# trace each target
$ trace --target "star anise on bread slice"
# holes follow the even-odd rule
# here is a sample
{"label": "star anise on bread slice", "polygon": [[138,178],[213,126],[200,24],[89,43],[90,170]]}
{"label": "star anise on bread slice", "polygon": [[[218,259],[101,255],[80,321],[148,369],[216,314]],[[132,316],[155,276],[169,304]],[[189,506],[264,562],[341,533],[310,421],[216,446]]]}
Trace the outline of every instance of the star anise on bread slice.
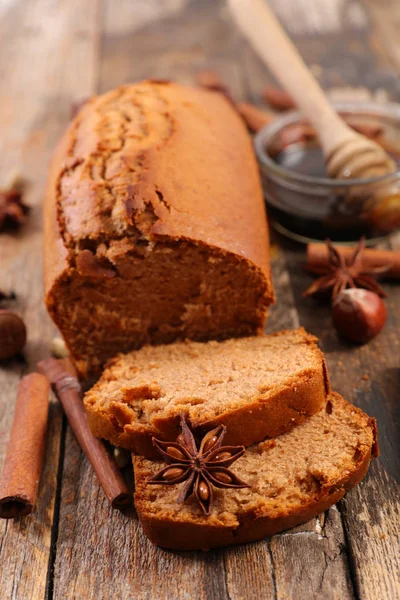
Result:
{"label": "star anise on bread slice", "polygon": [[320,293],[331,292],[333,302],[340,292],[348,288],[364,288],[384,297],[386,296],[385,292],[377,282],[376,277],[386,272],[390,266],[372,267],[365,267],[363,264],[363,254],[365,247],[365,238],[361,238],[350,258],[346,260],[337,250],[329,239],[326,242],[329,254],[329,260],[327,266],[308,268],[309,271],[320,276],[312,285],[303,292],[303,296],[308,297]]}
{"label": "star anise on bread slice", "polygon": [[250,487],[247,483],[238,478],[228,467],[246,452],[244,446],[222,446],[222,441],[226,432],[226,427],[221,425],[207,433],[202,440],[198,449],[194,436],[188,425],[185,416],[181,414],[181,426],[182,432],[176,442],[166,442],[153,438],[153,443],[168,464],[146,483],[151,484],[173,485],[184,483],[178,498],[178,503],[182,503],[193,494],[205,514],[209,516],[211,509],[214,495],[213,488],[241,488]]}

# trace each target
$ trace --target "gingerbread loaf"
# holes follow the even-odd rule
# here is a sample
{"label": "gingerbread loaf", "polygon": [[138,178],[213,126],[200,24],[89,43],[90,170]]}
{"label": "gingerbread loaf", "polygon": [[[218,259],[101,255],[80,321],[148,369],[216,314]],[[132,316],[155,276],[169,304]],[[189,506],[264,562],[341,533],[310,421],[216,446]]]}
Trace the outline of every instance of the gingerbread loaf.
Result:
{"label": "gingerbread loaf", "polygon": [[347,490],[353,487],[365,476],[372,456],[377,456],[376,422],[336,394],[332,394],[326,408],[285,434],[250,447],[230,468],[235,475],[250,485],[247,489],[213,489],[214,498],[209,517],[204,514],[194,496],[190,496],[183,504],[176,501],[184,483],[174,485],[148,484],[149,479],[153,478],[165,466],[165,462],[150,461],[137,455],[133,456],[135,483],[135,505],[145,533],[153,543],[165,548],[189,550],[210,548],[258,540],[305,522],[326,510],[341,499]]}
{"label": "gingerbread loaf", "polygon": [[96,373],[107,360],[119,352],[138,348],[147,343],[158,344],[185,338],[204,340],[253,335],[262,331],[269,306],[274,298],[270,275],[267,222],[256,160],[246,128],[230,103],[221,94],[167,82],[147,81],[133,85],[127,85],[88,101],[69,126],[56,151],[51,166],[44,208],[45,234],[44,255],[45,299],[48,310],[64,338],[80,375]]}
{"label": "gingerbread loaf", "polygon": [[201,434],[222,423],[228,427],[227,443],[247,446],[268,436],[277,436],[320,410],[325,404],[329,388],[324,357],[316,343],[316,338],[299,329],[275,334],[203,343],[189,341],[157,346],[148,346],[112,360],[97,383],[85,396],[84,403],[89,423],[94,434],[116,445],[149,457],[158,457],[151,440],[153,436],[167,440],[175,439],[178,434],[181,412],[185,413],[197,433]]}

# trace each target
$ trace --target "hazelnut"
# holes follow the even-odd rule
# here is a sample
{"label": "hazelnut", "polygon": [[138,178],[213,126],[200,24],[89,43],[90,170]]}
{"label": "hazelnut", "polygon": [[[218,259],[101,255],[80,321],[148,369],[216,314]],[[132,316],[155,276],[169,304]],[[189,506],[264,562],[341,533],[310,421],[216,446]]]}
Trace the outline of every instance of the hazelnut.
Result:
{"label": "hazelnut", "polygon": [[0,360],[5,360],[11,358],[20,352],[26,343],[26,328],[22,319],[14,312],[7,310],[0,310]]}
{"label": "hazelnut", "polygon": [[376,293],[363,289],[354,288],[341,291],[333,303],[332,312],[333,322],[339,336],[349,341],[362,344],[367,342],[377,335],[382,329],[386,321],[387,315],[386,307],[382,300]]}

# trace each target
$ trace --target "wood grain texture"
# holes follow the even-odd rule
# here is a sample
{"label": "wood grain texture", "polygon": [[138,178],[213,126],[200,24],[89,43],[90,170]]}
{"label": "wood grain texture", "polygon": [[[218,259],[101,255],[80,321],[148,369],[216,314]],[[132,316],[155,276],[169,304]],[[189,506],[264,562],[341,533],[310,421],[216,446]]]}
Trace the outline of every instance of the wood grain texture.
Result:
{"label": "wood grain texture", "polygon": [[[353,585],[351,581],[347,547],[342,523],[336,507],[332,507],[327,513],[287,532],[273,536],[268,542],[274,579],[276,598],[283,600],[289,598],[307,599],[312,598],[347,600],[354,597]],[[272,236],[272,270],[277,296],[277,301],[267,325],[268,332],[287,328],[293,328],[303,324],[300,320],[296,307],[296,299],[292,291],[286,255],[274,241],[277,236]]]}
{"label": "wood grain texture", "polygon": [[[399,485],[400,481],[399,414],[399,325],[400,287],[389,286],[389,322],[383,333],[369,345],[355,350],[340,343],[332,330],[328,306],[302,300],[301,292],[311,280],[302,270],[303,249],[272,236],[272,265],[277,297],[267,328],[269,332],[303,325],[321,338],[335,388],[379,420],[382,455],[366,480],[337,506],[305,525],[257,543],[205,553],[166,552],[151,545],[144,536],[134,513],[125,515],[111,510],[95,477],[69,429],[64,439],[59,405],[52,404],[45,465],[36,512],[31,517],[15,522],[0,522],[0,589],[2,598],[109,599],[186,599],[279,600],[400,598]],[[172,78],[190,84],[197,70],[212,67],[219,71],[238,100],[246,99],[260,103],[261,91],[270,76],[233,27],[223,0],[68,0],[21,0],[0,3],[0,124],[2,128],[0,180],[16,165],[31,181],[27,200],[34,208],[28,224],[16,237],[0,233],[0,288],[18,292],[18,306],[28,323],[29,339],[25,354],[26,361],[14,360],[0,368],[0,469],[13,413],[14,396],[19,378],[47,353],[53,330],[43,308],[41,280],[41,222],[39,205],[46,175],[46,164],[56,140],[69,117],[71,101],[144,77]],[[346,85],[388,89],[390,98],[399,98],[398,74],[400,70],[394,28],[400,13],[395,0],[378,3],[371,0],[270,0],[303,55],[326,88]],[[400,235],[393,237],[392,244],[400,249]]]}
{"label": "wood grain texture", "polygon": [[[286,243],[285,255],[290,276],[289,286],[295,293],[294,310],[301,324],[321,338],[321,345],[327,356],[333,387],[346,397],[377,418],[380,429],[382,456],[372,467],[371,474],[363,484],[349,494],[340,504],[340,508],[351,565],[354,590],[359,598],[399,598],[400,594],[398,575],[400,554],[399,520],[399,488],[400,480],[398,462],[400,455],[397,441],[400,421],[400,409],[395,399],[399,381],[398,345],[399,311],[398,287],[391,286],[389,297],[389,322],[382,335],[366,347],[355,349],[338,342],[332,328],[329,307],[306,302],[300,297],[309,280],[301,269],[304,258],[301,247]],[[396,20],[394,3],[390,1],[380,8],[377,2],[351,3],[353,11],[359,11],[358,27],[349,18],[349,3],[326,0],[316,4],[312,12],[304,2],[272,3],[284,19],[284,24],[294,37],[301,53],[309,64],[318,67],[317,75],[327,89],[350,83],[358,89],[359,95],[366,86],[373,91],[383,86],[389,98],[398,98],[398,74],[393,68],[399,69],[393,34]],[[245,58],[252,100],[259,102],[263,85],[269,76],[249,48]],[[323,597],[321,588],[315,586],[306,569],[300,569],[308,559],[301,558],[297,575],[292,580],[291,594],[298,595],[297,585],[300,572],[305,578],[299,592],[311,587]],[[337,25],[327,30],[322,17],[332,10],[336,11]],[[299,555],[292,549],[281,563],[288,569],[293,567]],[[346,589],[329,588],[334,597],[344,597],[352,589],[346,585]],[[392,246],[400,249],[399,236],[393,236]],[[275,560],[275,579],[278,570]],[[274,549],[275,537],[270,545]]]}
{"label": "wood grain texture", "polygon": [[[304,558],[302,535],[306,535],[314,572],[313,582],[327,593],[326,598],[331,598],[329,588],[349,591],[348,566],[343,552],[344,536],[339,519],[334,534],[332,528],[325,529],[318,518],[296,529],[291,544],[287,542],[289,534],[274,537],[273,547],[266,541],[242,547],[202,554],[172,553],[155,548],[145,539],[136,521],[114,513],[107,515],[109,525],[104,527],[105,546],[114,548],[112,555],[118,565],[118,574],[109,585],[104,576],[104,563],[98,549],[99,538],[97,520],[104,509],[103,499],[92,486],[97,487],[85,461],[75,473],[70,463],[73,452],[67,437],[55,576],[56,597],[78,597],[85,588],[88,597],[96,597],[100,589],[107,599],[113,591],[116,597],[122,597],[129,588],[140,598],[186,598],[195,595],[201,598],[272,598],[292,580],[293,565],[290,561],[291,556],[298,566]],[[239,36],[227,20],[222,2],[184,3],[180,13],[166,11],[157,21],[148,20],[141,30],[132,20],[131,30],[135,29],[135,35],[127,35],[129,19],[133,19],[133,12],[124,5],[120,14],[112,2],[113,17],[105,21],[100,80],[100,92],[121,83],[151,76],[173,78],[191,84],[196,67],[210,66],[219,70],[237,98],[248,96],[247,77],[253,75],[254,68],[246,71],[231,59],[243,46]],[[273,272],[278,298],[268,323],[268,330],[272,331],[299,326],[284,255],[275,243],[273,247]],[[296,590],[300,598],[309,598],[309,587],[306,569],[296,577]],[[78,581],[74,579],[79,564],[87,564],[90,559],[90,578],[80,574]],[[128,557],[118,539],[121,535],[131,539]],[[333,548],[339,558],[327,563],[325,546]],[[73,519],[72,514],[85,515],[90,525],[82,523],[80,517]],[[77,483],[88,491],[83,495],[75,492]],[[73,500],[70,508],[66,509],[65,497]],[[174,41],[177,26],[182,34]],[[128,61],[125,55],[134,56],[134,60]],[[115,538],[110,538],[110,531],[114,531]],[[63,568],[68,560],[70,569]],[[321,537],[325,540],[324,545],[319,542]],[[211,42],[204,45],[205,38]]]}
{"label": "wood grain texture", "polygon": [[399,509],[399,493],[400,471],[398,436],[400,410],[396,398],[399,380],[399,340],[398,336],[400,291],[398,287],[391,286],[388,302],[388,324],[381,335],[365,346],[356,348],[347,346],[338,340],[332,327],[329,306],[317,304],[311,300],[306,303],[301,297],[301,292],[305,287],[304,275],[301,271],[301,260],[296,250],[286,250],[286,256],[290,265],[291,281],[294,290],[301,324],[320,338],[322,348],[326,355],[333,388],[377,419],[380,433],[381,457],[373,463],[369,476],[359,487],[348,494],[340,504],[353,567],[356,589],[361,598],[396,598],[400,596],[396,575],[400,570]]}
{"label": "wood grain texture", "polygon": [[[332,327],[329,307],[301,299],[301,292],[312,279],[306,279],[302,270],[303,256],[299,254],[298,247],[288,245],[286,254],[296,306],[301,324],[320,338],[322,348],[326,354],[333,388],[377,419],[380,432],[381,458],[372,465],[369,476],[358,488],[349,493],[339,505],[349,550],[355,592],[361,598],[400,598],[400,583],[397,575],[400,571],[400,538],[399,534],[400,512],[399,496],[400,486],[400,453],[397,439],[400,423],[400,406],[395,400],[399,383],[399,311],[400,291],[397,285],[388,285],[388,323],[382,334],[366,346],[356,348],[347,346],[338,340]],[[329,48],[336,48],[339,43],[351,59],[352,74],[344,61],[338,62],[338,55],[335,51],[330,58],[323,49],[319,55],[319,63],[322,67],[321,77],[326,88],[336,86],[340,76],[354,85],[374,89],[384,85],[389,97],[396,99],[398,92],[398,76],[393,67],[400,66],[382,49],[391,43],[392,24],[388,24],[389,12],[386,6],[373,5],[374,18],[370,18],[372,2],[355,3],[364,14],[363,25],[357,30],[346,31],[346,26],[330,34]],[[297,41],[304,56],[309,56],[318,45],[323,46],[322,38],[318,35]],[[392,236],[391,247],[400,248],[398,236]]]}
{"label": "wood grain texture", "polygon": [[[81,53],[89,50],[84,35],[90,15],[89,2],[84,9],[79,2],[67,0],[57,1],[39,0],[35,2],[15,2],[2,5],[0,28],[2,51],[0,55],[0,122],[2,133],[0,140],[1,157],[0,180],[4,183],[12,170],[19,170],[28,181],[27,202],[32,208],[27,224],[16,234],[0,233],[0,288],[8,291],[15,290],[18,300],[13,307],[23,315],[28,329],[28,341],[23,358],[3,363],[0,369],[1,400],[0,405],[0,469],[2,468],[13,412],[18,380],[26,372],[33,369],[37,361],[48,355],[49,342],[54,334],[54,329],[47,316],[42,299],[42,268],[41,203],[48,161],[56,141],[69,117],[70,103],[78,86],[76,68]],[[58,404],[54,402],[50,405],[49,424],[45,460],[35,511],[31,516],[11,522],[0,521],[0,582],[1,598],[44,599],[48,582],[52,540],[54,536],[56,491],[62,439],[62,415]],[[80,85],[86,94],[90,84],[83,77]]]}
{"label": "wood grain texture", "polygon": [[[95,598],[101,593],[103,598],[123,598],[130,593],[136,598],[145,599],[164,598],[168,599],[191,598],[210,599],[243,598],[257,592],[259,598],[273,598],[274,592],[269,550],[266,543],[250,545],[242,549],[201,553],[173,553],[154,547],[143,534],[135,516],[126,517],[116,512],[110,512],[86,461],[82,461],[74,439],[67,435],[55,573],[54,588],[55,598],[79,598],[85,592],[87,598]],[[200,68],[207,64],[212,50],[207,46],[207,58],[201,47],[211,22],[214,36],[224,39],[229,47],[224,52],[234,52],[238,43],[238,35],[221,16],[221,3],[180,3],[180,11],[172,10],[178,3],[171,2],[158,15],[149,10],[148,19],[139,20],[143,27],[138,27],[135,10],[122,1],[122,11],[115,10],[117,2],[106,2],[99,91],[104,91],[120,83],[148,77],[174,78],[182,82],[193,82],[196,65]],[[219,44],[215,41],[214,50],[219,65],[232,62],[218,55]],[[88,565],[87,572],[76,575],[81,564]],[[182,34],[175,40],[177,26]],[[237,92],[240,81],[235,80]],[[104,559],[104,546],[108,553]],[[241,95],[245,95],[245,90],[240,90]]]}
{"label": "wood grain texture", "polygon": [[274,536],[271,540],[271,552],[273,556],[278,599],[293,598],[330,598],[340,600],[345,600],[353,598],[353,588],[350,578],[347,561],[347,553],[344,540],[341,518],[338,509],[334,506],[329,509],[324,517],[323,524],[318,527],[316,531],[307,531],[289,532]]}
{"label": "wood grain texture", "polygon": [[[392,65],[397,75],[400,70],[400,48],[398,42],[398,34],[400,23],[400,13],[397,0],[385,0],[385,2],[377,3],[372,0],[362,0],[362,4],[370,20],[371,26],[371,30],[374,32],[375,52],[382,53],[383,57],[382,63]],[[399,85],[397,82],[397,92],[399,92]]]}

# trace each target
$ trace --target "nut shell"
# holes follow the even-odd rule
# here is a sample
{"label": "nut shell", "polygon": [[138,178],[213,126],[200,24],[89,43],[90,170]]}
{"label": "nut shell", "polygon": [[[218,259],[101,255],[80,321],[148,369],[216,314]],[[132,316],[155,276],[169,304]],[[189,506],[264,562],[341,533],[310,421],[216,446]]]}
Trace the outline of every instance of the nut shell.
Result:
{"label": "nut shell", "polygon": [[20,352],[23,348],[26,342],[26,328],[24,322],[18,314],[8,310],[0,310],[0,360],[5,360],[11,358]]}
{"label": "nut shell", "polygon": [[381,298],[373,292],[368,290],[355,288],[342,291],[337,297],[333,304],[332,311],[333,323],[340,337],[348,341],[362,344],[367,342],[377,335],[382,329],[386,321],[387,313],[385,305]]}

